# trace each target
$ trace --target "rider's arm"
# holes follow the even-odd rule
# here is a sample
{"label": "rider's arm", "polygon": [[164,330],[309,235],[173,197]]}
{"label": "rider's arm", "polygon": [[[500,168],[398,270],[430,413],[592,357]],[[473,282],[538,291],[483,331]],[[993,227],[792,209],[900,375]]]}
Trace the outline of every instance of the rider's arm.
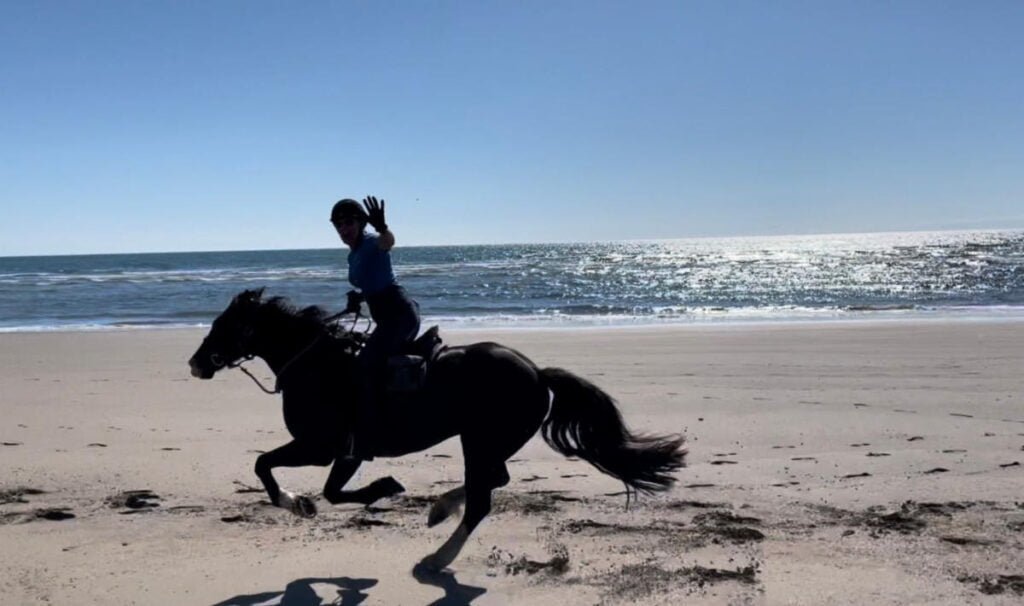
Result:
{"label": "rider's arm", "polygon": [[377,244],[379,249],[386,252],[391,250],[395,244],[395,238],[393,233],[388,228],[378,235]]}

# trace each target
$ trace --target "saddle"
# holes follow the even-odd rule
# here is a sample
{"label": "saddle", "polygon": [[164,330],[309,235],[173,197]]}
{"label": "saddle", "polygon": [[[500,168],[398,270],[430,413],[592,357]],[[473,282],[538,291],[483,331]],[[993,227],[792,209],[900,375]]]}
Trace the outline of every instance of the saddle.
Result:
{"label": "saddle", "polygon": [[439,334],[439,328],[435,325],[430,328],[409,345],[406,351],[401,354],[390,356],[387,362],[387,373],[386,392],[390,395],[408,395],[417,391],[424,385],[430,366],[439,356],[446,349]]}

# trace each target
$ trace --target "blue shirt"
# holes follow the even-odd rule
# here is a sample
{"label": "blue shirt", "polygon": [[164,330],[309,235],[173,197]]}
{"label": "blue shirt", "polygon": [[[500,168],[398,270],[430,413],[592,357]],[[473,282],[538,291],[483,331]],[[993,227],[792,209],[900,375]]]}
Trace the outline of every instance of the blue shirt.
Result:
{"label": "blue shirt", "polygon": [[378,234],[363,234],[360,242],[355,249],[351,250],[348,256],[349,272],[349,280],[352,285],[361,290],[364,295],[373,295],[397,283],[392,267],[390,252],[379,249],[378,242]]}

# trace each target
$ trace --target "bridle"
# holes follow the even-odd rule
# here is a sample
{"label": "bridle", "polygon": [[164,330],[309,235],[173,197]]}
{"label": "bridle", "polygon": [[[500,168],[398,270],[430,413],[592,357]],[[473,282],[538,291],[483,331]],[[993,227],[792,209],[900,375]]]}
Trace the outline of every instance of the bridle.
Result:
{"label": "bridle", "polygon": [[[330,333],[326,331],[319,334],[305,347],[286,362],[276,374],[274,389],[268,389],[253,373],[243,366],[243,363],[253,360],[256,356],[252,353],[244,354],[233,362],[224,362],[220,355],[216,353],[210,354],[210,361],[218,368],[239,369],[251,379],[265,394],[274,395],[281,393],[283,389],[281,385],[283,377],[296,361],[302,357]],[[350,312],[344,311],[328,317],[324,319],[325,326]],[[353,333],[362,314],[356,310],[352,328],[348,332]],[[249,349],[239,340],[239,351],[245,351]],[[368,334],[372,323],[368,323],[366,331]]]}
{"label": "bridle", "polygon": [[[227,363],[224,367],[231,369],[237,368],[251,378],[262,391],[269,395],[275,395],[281,392],[280,381],[280,374],[278,374],[275,383],[274,389],[270,390],[263,385],[258,378],[251,373],[248,369],[243,366],[243,362],[252,360],[255,356],[250,354],[241,358],[235,362]],[[286,366],[291,363],[291,360]],[[304,349],[302,353],[306,351]]]}

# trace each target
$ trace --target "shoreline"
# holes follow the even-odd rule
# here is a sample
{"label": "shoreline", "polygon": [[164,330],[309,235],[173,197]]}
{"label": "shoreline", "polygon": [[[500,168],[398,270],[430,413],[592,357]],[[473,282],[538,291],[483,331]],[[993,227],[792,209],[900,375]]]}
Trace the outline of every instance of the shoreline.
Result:
{"label": "shoreline", "polygon": [[[878,324],[963,322],[968,323],[1024,323],[1024,306],[1006,306],[982,310],[966,309],[923,311],[898,310],[894,311],[848,312],[821,311],[819,316],[810,314],[770,317],[756,316],[734,317],[709,315],[697,318],[637,318],[605,320],[598,316],[582,318],[523,317],[506,321],[423,316],[421,326],[428,327],[437,324],[446,332],[466,332],[569,331],[698,328],[732,328],[780,326],[871,325]],[[45,334],[208,330],[210,323],[184,324],[78,324],[43,326],[36,325],[0,327],[0,336],[8,334]],[[366,318],[360,318],[359,325],[364,325]]]}

